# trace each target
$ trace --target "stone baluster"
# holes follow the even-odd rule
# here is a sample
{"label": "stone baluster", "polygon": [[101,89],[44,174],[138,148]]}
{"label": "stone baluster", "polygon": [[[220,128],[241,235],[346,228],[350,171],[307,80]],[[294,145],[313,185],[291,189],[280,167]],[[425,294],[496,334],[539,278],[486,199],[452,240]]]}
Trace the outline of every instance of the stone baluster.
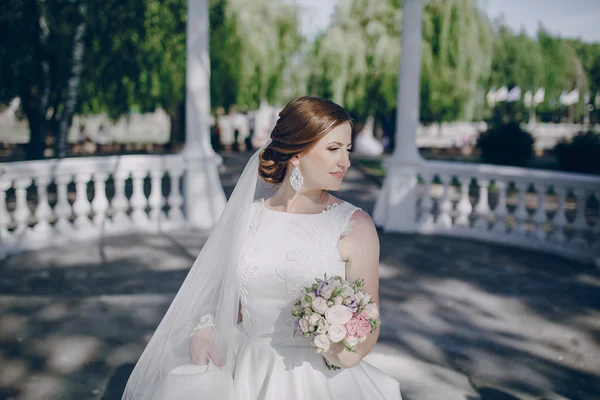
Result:
{"label": "stone baluster", "polygon": [[129,206],[129,202],[125,194],[125,181],[129,176],[129,172],[122,170],[120,170],[113,174],[115,195],[113,199],[111,204],[115,211],[112,219],[113,223],[120,225],[127,224],[129,220],[127,213]]}
{"label": "stone baluster", "polygon": [[506,182],[500,181],[495,181],[495,185],[498,189],[498,203],[494,211],[495,222],[493,226],[492,230],[495,234],[499,234],[503,235],[506,234],[507,230],[506,218],[508,217],[508,211],[506,203],[506,192],[507,186]]}
{"label": "stone baluster", "polygon": [[587,202],[587,191],[584,189],[578,189],[573,190],[576,197],[577,204],[575,220],[573,222],[573,228],[575,232],[575,237],[571,240],[570,245],[582,249],[588,248],[588,244],[585,235],[588,229],[588,225],[585,217]]}
{"label": "stone baluster", "polygon": [[17,226],[15,231],[18,233],[22,233],[26,231],[28,224],[29,218],[31,214],[27,202],[27,188],[31,185],[32,179],[30,178],[19,178],[14,181],[15,187],[16,203],[16,207],[13,215]]}
{"label": "stone baluster", "polygon": [[442,197],[439,204],[439,216],[438,214],[436,225],[441,228],[448,229],[452,227],[452,220],[450,214],[451,209],[452,211],[452,203],[449,197],[449,185],[451,178],[439,175],[443,182],[443,192]]}
{"label": "stone baluster", "polygon": [[479,198],[474,210],[476,216],[476,220],[474,224],[474,228],[481,230],[487,230],[489,223],[488,221],[490,213],[489,200],[488,192],[489,182],[488,180],[478,179],[479,189]]}
{"label": "stone baluster", "polygon": [[420,204],[420,214],[418,223],[420,230],[428,231],[432,228],[434,224],[434,220],[433,216],[432,211],[433,202],[431,198],[431,174],[423,174],[422,176],[424,181],[423,188],[423,195]]}
{"label": "stone baluster", "polygon": [[72,176],[70,175],[58,175],[55,180],[57,187],[57,203],[55,206],[54,210],[57,220],[55,227],[58,230],[62,232],[66,232],[72,229],[69,219],[72,214],[72,209],[68,199],[67,185],[71,182]]}
{"label": "stone baluster", "polygon": [[151,191],[148,200],[150,207],[150,219],[155,222],[159,222],[163,214],[161,209],[164,204],[164,199],[162,191],[162,178],[165,173],[161,170],[155,170],[150,171],[151,179]]}
{"label": "stone baluster", "polygon": [[48,234],[53,230],[49,222],[53,215],[53,211],[49,204],[48,197],[47,188],[50,182],[50,178],[47,176],[40,176],[34,179],[37,187],[37,205],[35,215],[37,222],[34,228],[35,231],[40,234]]}
{"label": "stone baluster", "polygon": [[180,181],[183,174],[183,168],[178,168],[170,168],[168,171],[170,178],[170,193],[167,200],[167,203],[169,206],[168,216],[171,221],[179,221],[183,220],[183,216],[182,207],[184,203],[184,199],[181,193],[180,186]]}
{"label": "stone baluster", "polygon": [[106,218],[106,214],[108,209],[109,203],[106,194],[106,181],[108,178],[108,174],[105,172],[96,172],[93,174],[94,186],[94,198],[92,202],[92,209],[94,214],[93,219],[94,225],[100,226],[105,223]]}
{"label": "stone baluster", "polygon": [[147,175],[147,171],[143,170],[132,170],[133,190],[132,196],[130,202],[132,208],[132,212],[131,216],[133,221],[136,226],[144,225],[148,219],[145,209],[148,202],[143,189],[144,179]]}
{"label": "stone baluster", "polygon": [[546,239],[547,235],[544,229],[547,219],[547,215],[545,211],[545,206],[546,186],[541,184],[537,184],[538,198],[538,203],[536,211],[533,217],[533,221],[536,227],[535,232],[535,236],[542,241]]}
{"label": "stone baluster", "polygon": [[91,226],[91,222],[89,216],[91,209],[91,205],[87,195],[87,185],[91,177],[89,173],[82,173],[78,172],[75,176],[76,192],[76,197],[73,206],[73,211],[75,214],[75,219],[74,224],[79,229],[89,229]]}
{"label": "stone baluster", "polygon": [[465,177],[459,177],[460,185],[460,198],[456,206],[457,216],[455,220],[455,225],[461,229],[470,227],[470,222],[469,218],[473,210],[473,207],[470,201],[469,196],[469,190],[471,179],[471,177],[467,176]]}
{"label": "stone baluster", "polygon": [[566,242],[567,238],[565,234],[564,229],[568,222],[565,212],[565,200],[567,191],[565,187],[560,187],[556,186],[554,190],[556,194],[558,202],[558,209],[552,221],[553,227],[553,231],[551,241],[558,244],[562,244]]}
{"label": "stone baluster", "polygon": [[[9,181],[0,181],[0,248],[5,247],[3,242],[7,240],[9,236],[8,232],[8,228],[11,222],[11,216],[7,209],[6,202],[6,192],[13,184]],[[6,254],[0,254],[3,258]]]}
{"label": "stone baluster", "polygon": [[527,211],[526,204],[526,198],[528,186],[526,183],[519,182],[515,184],[519,194],[519,202],[517,208],[514,213],[514,216],[516,221],[515,234],[523,236],[526,234],[526,223],[528,219],[529,215]]}

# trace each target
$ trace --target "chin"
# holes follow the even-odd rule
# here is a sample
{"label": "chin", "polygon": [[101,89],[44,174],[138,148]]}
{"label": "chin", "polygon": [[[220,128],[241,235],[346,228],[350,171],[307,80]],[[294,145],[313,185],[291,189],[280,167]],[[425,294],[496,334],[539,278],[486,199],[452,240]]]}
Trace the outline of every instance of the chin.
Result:
{"label": "chin", "polygon": [[337,191],[341,189],[341,182],[337,184],[333,184],[327,185],[327,186],[325,190],[330,191]]}

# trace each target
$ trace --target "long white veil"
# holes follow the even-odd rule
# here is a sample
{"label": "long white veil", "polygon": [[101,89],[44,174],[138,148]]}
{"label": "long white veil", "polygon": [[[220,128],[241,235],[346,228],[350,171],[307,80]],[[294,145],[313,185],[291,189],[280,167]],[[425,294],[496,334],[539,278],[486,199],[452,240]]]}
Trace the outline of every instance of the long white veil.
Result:
{"label": "long white veil", "polygon": [[174,299],[136,365],[129,379],[122,400],[140,400],[150,398],[158,389],[161,382],[171,370],[181,365],[189,364],[189,335],[204,315],[211,313],[214,317],[213,346],[224,363],[226,371],[233,375],[235,344],[239,302],[238,266],[241,252],[250,222],[253,200],[263,197],[269,197],[277,187],[268,184],[258,176],[259,154],[272,140],[268,140],[250,159],[237,183],[224,211],[215,226]]}

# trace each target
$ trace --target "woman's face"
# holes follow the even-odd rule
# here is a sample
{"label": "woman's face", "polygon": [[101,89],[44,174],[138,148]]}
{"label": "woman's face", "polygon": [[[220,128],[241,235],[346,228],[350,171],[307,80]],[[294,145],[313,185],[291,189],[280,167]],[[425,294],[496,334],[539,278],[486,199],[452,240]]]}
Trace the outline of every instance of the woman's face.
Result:
{"label": "woman's face", "polygon": [[307,190],[328,190],[335,191],[340,189],[344,175],[350,166],[349,153],[351,146],[352,129],[350,124],[347,122],[339,125],[318,141],[314,147],[306,153],[297,156],[292,159],[292,163],[299,168],[303,176],[302,191]]}

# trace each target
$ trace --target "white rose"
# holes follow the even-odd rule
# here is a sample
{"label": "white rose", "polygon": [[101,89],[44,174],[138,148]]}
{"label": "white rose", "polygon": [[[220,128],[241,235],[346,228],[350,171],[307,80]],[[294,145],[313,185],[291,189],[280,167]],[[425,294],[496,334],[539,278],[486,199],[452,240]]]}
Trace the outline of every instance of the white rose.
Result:
{"label": "white rose", "polygon": [[310,326],[313,327],[317,326],[322,318],[318,315],[317,314],[313,314],[309,316],[308,317],[307,319]]}
{"label": "white rose", "polygon": [[367,339],[367,336],[362,336],[364,337],[358,338],[358,343],[361,344]]}
{"label": "white rose", "polygon": [[338,279],[334,279],[330,281],[329,282],[329,286],[333,287],[334,289],[337,288],[342,285],[341,281],[338,280]]}
{"label": "white rose", "polygon": [[347,346],[354,347],[358,344],[359,344],[359,340],[357,337],[351,336],[343,340],[343,341]]}
{"label": "white rose", "polygon": [[312,302],[312,309],[316,312],[320,314],[324,314],[328,309],[327,301],[324,298],[320,297],[316,297]]}
{"label": "white rose", "polygon": [[302,333],[306,333],[311,331],[311,326],[309,322],[307,317],[304,317],[299,320],[300,331],[301,329]]}
{"label": "white rose", "polygon": [[314,346],[318,349],[316,350],[321,350],[321,352],[325,352],[329,350],[330,346],[330,341],[329,339],[326,335],[322,334],[318,334],[313,341]]}
{"label": "white rose", "polygon": [[378,309],[376,304],[374,303],[370,303],[365,306],[362,312],[368,319],[377,319],[379,315]]}
{"label": "white rose", "polygon": [[332,295],[335,288],[331,285],[328,285],[321,290],[321,296],[326,299],[330,299]]}
{"label": "white rose", "polygon": [[345,284],[341,286],[343,287],[339,293],[339,295],[343,297],[344,298],[350,296],[354,294],[354,290],[349,285]]}
{"label": "white rose", "polygon": [[356,298],[360,304],[361,299],[363,301],[363,305],[364,305],[368,304],[371,299],[371,296],[364,292],[360,291],[355,294]]}
{"label": "white rose", "polygon": [[353,314],[348,308],[342,305],[334,305],[325,312],[325,317],[328,323],[332,325],[336,324],[339,325],[345,325],[352,318]]}
{"label": "white rose", "polygon": [[[311,303],[311,302],[314,298],[315,297],[313,293],[306,293],[301,299],[301,307],[304,308],[309,307]],[[310,298],[310,300],[306,300],[309,298]]]}
{"label": "white rose", "polygon": [[346,337],[347,333],[347,332],[346,328],[342,325],[331,325],[329,329],[327,334],[329,338],[332,342],[337,343],[341,341]]}
{"label": "white rose", "polygon": [[321,319],[319,322],[315,332],[319,334],[324,333],[322,334],[326,334],[330,326],[331,325],[324,320],[326,319]]}
{"label": "white rose", "polygon": [[336,296],[333,300],[334,305],[341,305],[343,302],[343,298],[340,296]]}

